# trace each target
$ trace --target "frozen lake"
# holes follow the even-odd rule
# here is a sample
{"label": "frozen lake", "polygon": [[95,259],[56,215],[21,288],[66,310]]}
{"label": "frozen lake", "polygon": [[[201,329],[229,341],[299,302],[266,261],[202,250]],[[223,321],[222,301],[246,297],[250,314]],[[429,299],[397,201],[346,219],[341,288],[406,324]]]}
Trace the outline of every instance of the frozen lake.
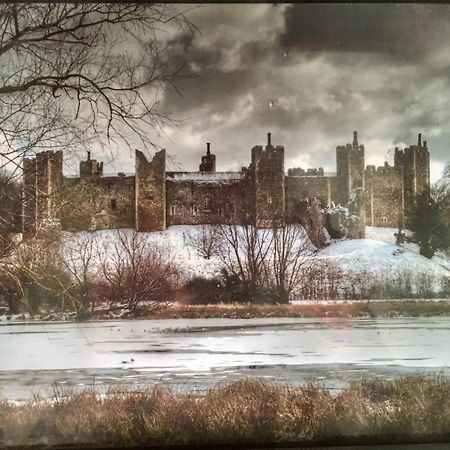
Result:
{"label": "frozen lake", "polygon": [[450,317],[433,317],[427,318],[359,319],[198,319],[123,321],[84,323],[52,323],[0,324],[0,396],[16,400],[26,399],[36,392],[47,395],[54,385],[82,387],[95,385],[101,391],[110,386],[124,383],[128,385],[152,385],[159,382],[169,383],[178,389],[204,389],[216,383],[244,376],[259,376],[292,383],[301,383],[312,378],[318,378],[329,387],[339,387],[351,378],[369,375],[392,377],[402,374],[442,372],[450,377]]}

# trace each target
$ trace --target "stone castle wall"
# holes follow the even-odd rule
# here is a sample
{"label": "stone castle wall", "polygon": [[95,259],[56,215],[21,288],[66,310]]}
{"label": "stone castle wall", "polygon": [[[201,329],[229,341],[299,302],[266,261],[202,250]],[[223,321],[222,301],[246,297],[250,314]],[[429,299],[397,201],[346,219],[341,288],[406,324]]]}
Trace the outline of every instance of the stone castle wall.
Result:
{"label": "stone castle wall", "polygon": [[252,223],[259,227],[281,226],[285,223],[302,223],[317,243],[323,240],[324,208],[332,204],[347,206],[354,217],[360,217],[359,222],[354,224],[352,235],[362,238],[364,225],[396,227],[403,224],[404,218],[420,194],[429,192],[429,152],[424,141],[403,150],[396,149],[394,166],[364,168],[364,146],[358,144],[356,131],[352,144],[336,147],[337,176],[324,175],[323,169],[305,170],[296,168],[284,173],[284,147],[272,145],[270,133],[266,147],[257,146],[252,149],[250,166],[239,172],[215,172],[215,155],[211,154],[209,145],[198,172],[166,172],[166,150],[158,151],[150,162],[141,151],[136,151],[136,176],[103,176],[103,165],[89,158],[80,164],[80,178],[62,177],[62,153],[44,152],[31,159],[23,159],[23,232],[34,232],[41,221],[59,219],[64,230],[75,230],[133,227],[138,231],[158,231],[177,224],[232,223]]}
{"label": "stone castle wall", "polygon": [[166,185],[167,200],[166,209],[167,225],[174,225],[187,224],[191,225],[221,223],[242,223],[242,212],[245,208],[248,189],[242,189],[245,182],[240,173],[223,173],[219,175],[230,175],[218,179],[206,173],[202,176],[186,173],[168,174]]}
{"label": "stone castle wall", "polygon": [[285,179],[286,195],[286,216],[290,222],[297,220],[299,211],[301,210],[301,205],[304,201],[316,198],[320,200],[322,206],[328,205],[338,197],[339,181],[338,177],[331,177],[319,176],[315,177],[309,176],[287,176]]}
{"label": "stone castle wall", "polygon": [[65,178],[63,192],[64,202],[60,216],[61,224],[63,229],[74,231],[116,228],[131,228],[135,226],[135,176],[121,177],[103,177],[91,176],[93,177]]}

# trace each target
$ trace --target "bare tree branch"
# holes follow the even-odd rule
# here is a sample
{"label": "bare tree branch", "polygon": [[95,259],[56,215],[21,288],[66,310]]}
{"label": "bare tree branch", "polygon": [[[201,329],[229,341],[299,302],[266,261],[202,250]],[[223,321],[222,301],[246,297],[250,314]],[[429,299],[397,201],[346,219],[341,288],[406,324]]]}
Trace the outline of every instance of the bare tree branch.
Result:
{"label": "bare tree branch", "polygon": [[153,144],[148,136],[148,129],[160,130],[162,125],[173,120],[169,112],[161,110],[160,96],[166,90],[174,87],[180,70],[169,68],[163,34],[174,27],[196,31],[179,7],[161,4],[94,4],[90,3],[62,4],[33,4],[4,4],[0,5],[0,138],[0,155],[10,158],[4,162],[10,165],[28,153],[46,149],[62,149],[85,148],[95,142],[131,146],[138,139],[145,146]]}

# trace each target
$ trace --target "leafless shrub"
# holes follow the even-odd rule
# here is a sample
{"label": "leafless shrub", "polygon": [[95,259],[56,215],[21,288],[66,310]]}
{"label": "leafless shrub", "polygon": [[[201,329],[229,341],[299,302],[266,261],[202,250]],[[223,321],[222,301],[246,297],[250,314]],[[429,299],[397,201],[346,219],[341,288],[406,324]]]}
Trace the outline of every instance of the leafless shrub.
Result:
{"label": "leafless shrub", "polygon": [[316,300],[329,300],[394,299],[435,298],[440,297],[445,298],[449,296],[448,281],[445,277],[438,279],[434,276],[427,274],[416,274],[405,271],[398,274],[384,274],[367,271],[357,273],[349,271],[345,272],[335,264],[326,260],[316,259],[305,275],[305,280],[297,294],[298,298]]}
{"label": "leafless shrub", "polygon": [[334,300],[342,297],[342,284],[345,279],[345,274],[334,264],[329,261],[320,260],[316,259],[304,275],[304,280],[297,292],[297,298],[303,299],[320,300]]}
{"label": "leafless shrub", "polygon": [[176,280],[176,272],[175,267],[166,249],[159,248],[149,242],[148,236],[129,230],[116,230],[114,237],[107,250],[103,251],[100,256],[100,268],[99,283],[103,298],[110,304],[123,304],[132,312],[141,304],[145,304],[147,310],[169,306],[174,296],[174,287]]}

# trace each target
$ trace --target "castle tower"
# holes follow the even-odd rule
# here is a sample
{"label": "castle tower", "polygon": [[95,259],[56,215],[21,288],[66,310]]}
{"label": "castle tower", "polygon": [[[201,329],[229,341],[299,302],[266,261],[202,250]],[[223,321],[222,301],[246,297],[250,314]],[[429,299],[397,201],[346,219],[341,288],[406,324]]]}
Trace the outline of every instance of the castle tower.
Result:
{"label": "castle tower", "polygon": [[254,218],[256,226],[262,228],[283,226],[285,218],[285,188],[284,165],[284,146],[273,146],[271,140],[271,133],[268,133],[268,142],[264,149],[260,146],[255,146],[252,150],[252,163],[254,190]]}
{"label": "castle tower", "polygon": [[348,201],[351,191],[360,188],[364,190],[365,186],[365,153],[364,146],[358,144],[358,138],[357,131],[353,131],[353,143],[342,146],[338,146],[336,149],[336,159],[337,175],[340,179],[340,195],[337,201],[344,204]]}
{"label": "castle tower", "polygon": [[28,235],[34,233],[37,228],[37,199],[36,192],[37,194],[36,177],[36,158],[24,158],[22,166],[23,170],[22,193],[21,192],[22,200],[22,226],[24,235]]}
{"label": "castle tower", "polygon": [[91,152],[87,150],[87,160],[80,162],[80,177],[103,176],[103,162],[97,163],[97,161],[91,158]]}
{"label": "castle tower", "polygon": [[154,155],[153,159],[149,162],[141,151],[136,150],[135,201],[135,227],[136,231],[150,232],[155,231],[161,231],[166,229],[166,150],[162,149]]}
{"label": "castle tower", "polygon": [[394,156],[394,167],[403,173],[404,196],[405,208],[405,215],[411,214],[416,204],[418,198],[422,195],[430,195],[430,177],[429,154],[426,141],[422,141],[422,136],[419,132],[417,145],[412,145],[402,150],[396,148]]}
{"label": "castle tower", "polygon": [[23,229],[24,233],[33,233],[37,231],[40,225],[49,220],[57,218],[57,211],[58,201],[63,179],[62,169],[63,159],[62,151],[55,152],[51,151],[45,151],[37,154],[35,158],[24,158],[23,163],[24,174],[22,191],[23,199],[22,213],[23,215]]}
{"label": "castle tower", "polygon": [[205,156],[202,156],[201,160],[201,164],[199,166],[199,171],[202,172],[216,172],[216,156],[210,152],[210,144],[208,141],[207,146],[207,151]]}

